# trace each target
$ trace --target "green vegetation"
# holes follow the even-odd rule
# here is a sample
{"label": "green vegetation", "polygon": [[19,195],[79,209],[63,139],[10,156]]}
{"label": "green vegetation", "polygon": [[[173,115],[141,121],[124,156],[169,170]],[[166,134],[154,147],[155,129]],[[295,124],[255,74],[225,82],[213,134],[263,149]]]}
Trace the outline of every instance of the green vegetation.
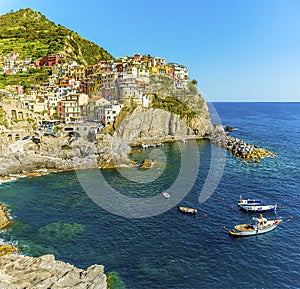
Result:
{"label": "green vegetation", "polygon": [[61,149],[64,150],[72,150],[72,147],[71,146],[66,144],[66,145],[61,146]]}
{"label": "green vegetation", "polygon": [[191,79],[191,84],[195,86],[197,86],[197,80],[193,79],[192,81]]}
{"label": "green vegetation", "polygon": [[42,67],[40,68],[35,70],[31,70],[27,73],[21,72],[16,74],[10,75],[3,74],[2,76],[0,73],[0,88],[2,87],[3,88],[7,85],[21,85],[24,87],[25,93],[28,93],[28,89],[33,86],[36,85],[48,82],[48,78],[51,73],[51,69],[46,67]]}
{"label": "green vegetation", "polygon": [[127,116],[131,115],[136,107],[136,104],[135,104],[131,102],[130,106],[124,106],[121,110],[119,114],[117,115],[115,120],[113,124],[113,130],[115,130],[123,121]]}
{"label": "green vegetation", "polygon": [[196,112],[195,112],[189,108],[186,104],[174,98],[169,96],[164,98],[160,98],[159,96],[155,94],[152,103],[152,107],[155,108],[159,109],[163,109],[173,114],[177,115],[182,119],[189,122],[191,120],[195,117],[196,117]]}
{"label": "green vegetation", "polygon": [[44,226],[38,229],[38,233],[39,239],[41,242],[48,243],[62,243],[73,242],[78,236],[82,235],[83,232],[85,227],[81,224],[73,223],[73,224],[60,221],[58,222],[54,222]]}
{"label": "green vegetation", "polygon": [[117,272],[112,271],[112,272],[107,273],[107,278],[108,288],[111,289],[126,289],[126,287],[124,283]]}
{"label": "green vegetation", "polygon": [[154,107],[161,108],[176,114],[180,116],[183,120],[188,120],[192,119],[196,115],[200,115],[203,117],[209,117],[207,111],[205,102],[201,95],[199,94],[196,86],[191,82],[189,82],[186,88],[182,89],[175,90],[173,86],[173,78],[165,76],[150,75],[150,89],[155,95],[153,102]]}
{"label": "green vegetation", "polygon": [[81,64],[88,65],[96,62],[100,60],[109,60],[113,58],[106,50],[78,35],[77,33],[70,30],[49,20],[42,14],[28,8],[0,16],[0,55],[4,56],[10,53],[19,53],[19,58],[32,58],[32,62],[38,60],[44,56],[53,53],[64,54],[67,56],[67,60],[75,60]]}

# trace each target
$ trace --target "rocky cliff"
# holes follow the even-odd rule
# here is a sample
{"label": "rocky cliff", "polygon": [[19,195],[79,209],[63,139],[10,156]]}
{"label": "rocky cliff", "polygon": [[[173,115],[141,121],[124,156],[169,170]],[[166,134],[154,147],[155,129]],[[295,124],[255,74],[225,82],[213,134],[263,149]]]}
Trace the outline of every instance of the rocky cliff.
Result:
{"label": "rocky cliff", "polygon": [[55,260],[54,255],[46,255],[36,258],[12,254],[0,257],[0,288],[11,289],[40,288],[46,288],[57,289],[61,288],[66,289],[88,289],[102,289],[107,288],[106,276],[104,273],[104,267],[101,265],[92,265],[85,270],[77,268],[67,263]]}
{"label": "rocky cliff", "polygon": [[225,133],[222,127],[214,125],[206,113],[202,115],[198,113],[188,120],[181,118],[179,114],[176,114],[163,109],[155,108],[150,108],[136,107],[132,113],[123,119],[116,129],[115,134],[118,138],[125,142],[135,145],[138,145],[144,143],[149,143],[162,142],[186,138],[207,138],[216,142],[218,138],[225,138]]}
{"label": "rocky cliff", "polygon": [[221,144],[225,138],[225,132],[222,126],[217,126],[212,123],[206,102],[198,92],[196,87],[190,83],[183,89],[175,90],[173,84],[173,79],[165,76],[159,76],[151,75],[150,80],[149,88],[146,94],[148,101],[146,105],[137,104],[133,98],[125,103],[125,109],[126,113],[121,114],[121,120],[117,118],[115,125],[115,130],[114,135],[121,139],[125,142],[136,145],[144,143],[148,143],[163,142],[177,139],[190,138],[206,138],[211,140],[216,143]]}
{"label": "rocky cliff", "polygon": [[[10,244],[0,244],[0,288],[10,289],[41,288],[49,288],[53,289],[57,288],[70,289],[84,289],[88,288],[101,289],[107,288],[106,276],[104,273],[104,267],[101,265],[92,265],[85,270],[79,269],[70,264],[55,260],[54,255],[45,255],[37,258],[13,254],[19,250]],[[0,204],[0,230],[6,228],[10,223],[9,218],[9,214],[3,204]]]}
{"label": "rocky cliff", "polygon": [[0,168],[0,176],[5,176],[13,174],[28,174],[38,170],[59,170],[82,169],[101,167],[102,168],[115,167],[121,164],[130,164],[130,160],[128,156],[131,150],[129,146],[116,137],[109,135],[103,135],[101,138],[90,141],[80,138],[72,138],[64,136],[55,138],[49,137],[45,137],[41,138],[40,143],[35,143],[31,140],[20,140],[11,144],[5,137],[1,141],[2,144],[0,154],[0,161],[2,164]]}

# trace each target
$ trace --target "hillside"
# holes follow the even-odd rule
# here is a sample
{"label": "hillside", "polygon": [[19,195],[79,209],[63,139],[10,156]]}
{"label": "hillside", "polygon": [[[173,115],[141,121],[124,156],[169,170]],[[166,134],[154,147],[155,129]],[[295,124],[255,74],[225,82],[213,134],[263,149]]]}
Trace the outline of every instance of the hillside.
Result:
{"label": "hillside", "polygon": [[0,16],[0,55],[6,55],[9,53],[19,53],[19,58],[32,58],[33,61],[37,60],[46,55],[54,53],[61,53],[66,55],[68,60],[74,60],[81,64],[86,65],[93,64],[100,60],[108,60],[113,58],[107,51],[90,41],[85,39],[74,32],[64,27],[49,20],[42,14],[28,8]]}

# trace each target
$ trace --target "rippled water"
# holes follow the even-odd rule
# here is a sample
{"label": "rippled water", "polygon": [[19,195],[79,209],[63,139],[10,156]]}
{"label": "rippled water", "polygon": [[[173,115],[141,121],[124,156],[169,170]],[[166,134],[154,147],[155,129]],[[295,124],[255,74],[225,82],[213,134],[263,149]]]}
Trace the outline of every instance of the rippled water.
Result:
{"label": "rippled water", "polygon": [[[13,183],[5,183],[0,186],[0,201],[8,204],[14,219],[13,226],[0,236],[3,240],[17,243],[24,253],[36,256],[47,253],[52,253],[59,259],[83,268],[95,263],[104,264],[106,271],[117,271],[128,288],[300,288],[299,209],[300,165],[300,104],[282,103],[216,103],[215,106],[224,124],[237,128],[232,134],[249,142],[268,149],[277,154],[277,158],[264,160],[260,162],[246,162],[236,158],[227,153],[225,167],[221,180],[212,196],[204,204],[199,204],[198,198],[207,177],[211,162],[212,149],[208,141],[198,141],[200,159],[199,172],[190,192],[180,201],[180,205],[195,207],[199,210],[196,218],[180,213],[172,203],[161,196],[161,192],[175,183],[179,173],[181,159],[189,150],[189,144],[180,151],[181,143],[170,143],[159,149],[167,159],[166,167],[157,166],[153,167],[161,174],[155,181],[135,183],[116,170],[103,171],[102,175],[112,188],[129,197],[142,198],[159,196],[162,202],[170,210],[152,217],[132,219],[113,214],[94,203],[79,183],[76,173],[53,174],[33,179],[22,179]],[[231,238],[228,234],[228,230],[238,223],[249,222],[254,215],[238,211],[236,204],[240,194],[246,197],[262,198],[265,203],[278,203],[277,213],[268,213],[269,217],[282,217],[285,221],[275,230],[265,235],[243,238]],[[100,172],[91,170],[79,175],[95,184]],[[132,157],[139,161],[149,156],[154,149],[134,153]],[[133,170],[130,174],[135,177],[141,171]],[[92,187],[96,190],[103,190],[104,186],[100,188]],[[115,201],[114,206],[122,205]]]}

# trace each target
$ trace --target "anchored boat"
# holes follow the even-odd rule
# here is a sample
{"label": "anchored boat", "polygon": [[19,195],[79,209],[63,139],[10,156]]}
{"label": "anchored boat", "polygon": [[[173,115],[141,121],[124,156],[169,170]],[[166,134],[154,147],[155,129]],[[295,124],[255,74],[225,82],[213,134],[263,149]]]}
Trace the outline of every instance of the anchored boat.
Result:
{"label": "anchored boat", "polygon": [[277,208],[277,204],[273,205],[240,205],[240,210],[246,211],[249,212],[263,213],[264,212],[274,212]]}
{"label": "anchored boat", "polygon": [[246,205],[261,205],[262,203],[262,201],[261,200],[249,199],[243,199],[241,195],[238,203],[239,206]]}
{"label": "anchored boat", "polygon": [[277,227],[279,223],[283,221],[282,219],[270,220],[268,220],[262,216],[262,214],[257,218],[253,218],[254,223],[252,224],[240,224],[235,226],[233,230],[229,230],[229,234],[232,236],[236,237],[243,236],[249,236],[263,234],[269,232],[273,230]]}
{"label": "anchored boat", "polygon": [[195,214],[197,213],[197,209],[194,208],[184,207],[179,206],[177,207],[179,211],[186,213]]}
{"label": "anchored boat", "polygon": [[167,192],[162,192],[163,197],[167,199],[171,197],[170,196]]}

